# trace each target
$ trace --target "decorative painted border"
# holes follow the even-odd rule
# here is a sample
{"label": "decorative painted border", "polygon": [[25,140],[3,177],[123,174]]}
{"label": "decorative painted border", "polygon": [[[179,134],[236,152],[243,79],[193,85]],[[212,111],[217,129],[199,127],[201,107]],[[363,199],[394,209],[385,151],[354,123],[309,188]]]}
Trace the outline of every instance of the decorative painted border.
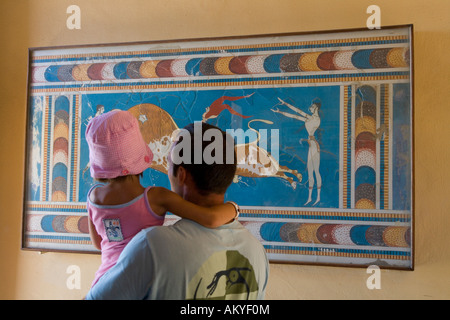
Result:
{"label": "decorative painted border", "polygon": [[[232,54],[243,53],[266,52],[285,50],[300,50],[334,48],[342,48],[354,46],[381,45],[395,45],[409,42],[408,36],[402,35],[394,36],[372,36],[369,38],[356,38],[319,40],[293,41],[295,42],[261,43],[230,45],[225,45],[209,47],[201,47],[187,48],[189,47],[176,48],[172,46],[170,49],[152,49],[136,51],[120,52],[93,52],[86,56],[86,54],[72,54],[44,55],[33,57],[33,62],[47,63],[52,62],[75,61],[115,59],[144,58],[151,58],[169,56],[208,55],[221,54],[225,53]],[[181,46],[178,42],[177,47]]]}
{"label": "decorative painted border", "polygon": [[83,82],[90,81],[114,81],[132,79],[168,78],[179,77],[201,77],[243,75],[255,75],[302,72],[345,71],[367,69],[378,69],[405,68],[409,67],[409,49],[405,47],[396,47],[392,48],[368,49],[345,51],[328,51],[289,53],[278,53],[270,55],[256,55],[188,58],[180,59],[108,62],[38,66],[32,68],[32,78],[34,83]]}
{"label": "decorative painted border", "polygon": [[288,222],[257,222],[243,221],[243,225],[255,232],[262,242],[268,242],[293,243],[331,245],[339,245],[352,247],[357,246],[396,247],[410,248],[411,244],[411,228],[407,225],[390,225],[346,224],[320,223]]}

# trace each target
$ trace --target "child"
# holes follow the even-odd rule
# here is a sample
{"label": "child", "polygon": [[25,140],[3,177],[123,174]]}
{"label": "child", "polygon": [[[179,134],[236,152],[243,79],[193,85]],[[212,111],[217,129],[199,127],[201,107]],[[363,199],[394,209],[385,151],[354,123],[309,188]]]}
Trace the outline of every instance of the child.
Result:
{"label": "child", "polygon": [[144,188],[140,183],[139,177],[151,164],[153,157],[152,151],[144,141],[140,132],[137,119],[127,111],[115,110],[95,117],[89,123],[86,130],[86,138],[89,148],[90,171],[93,178],[106,184],[95,184],[87,194],[87,207],[89,215],[89,229],[92,242],[97,249],[101,249],[102,262],[92,285],[110,268],[115,264],[121,252],[129,241],[142,229],[163,224],[165,213],[169,211],[181,217],[193,220],[206,227],[215,228],[237,218],[238,208],[233,202],[209,207],[199,206],[185,200],[174,192],[162,187],[150,187]]}

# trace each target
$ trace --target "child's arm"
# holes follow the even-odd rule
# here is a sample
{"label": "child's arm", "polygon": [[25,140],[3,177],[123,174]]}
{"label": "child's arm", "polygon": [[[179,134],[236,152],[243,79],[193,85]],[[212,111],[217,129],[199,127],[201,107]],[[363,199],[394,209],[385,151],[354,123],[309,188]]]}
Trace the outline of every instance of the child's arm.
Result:
{"label": "child's arm", "polygon": [[100,236],[97,232],[93,223],[89,216],[88,217],[89,224],[88,222],[89,230],[89,232],[91,240],[93,244],[96,249],[101,250],[101,242],[102,240]]}
{"label": "child's arm", "polygon": [[215,228],[227,223],[236,218],[238,214],[237,209],[232,203],[227,203],[206,207],[200,206],[186,200],[177,194],[165,188],[159,187],[154,187],[149,189],[148,194],[148,199],[153,211],[157,214],[163,214],[168,211],[183,218],[186,218],[194,221],[208,228]]}

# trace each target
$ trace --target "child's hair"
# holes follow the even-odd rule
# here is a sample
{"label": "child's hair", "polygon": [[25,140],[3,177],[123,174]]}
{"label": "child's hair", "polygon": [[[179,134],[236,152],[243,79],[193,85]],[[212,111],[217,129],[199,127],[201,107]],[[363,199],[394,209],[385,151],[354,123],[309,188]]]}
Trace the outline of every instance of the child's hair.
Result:
{"label": "child's hair", "polygon": [[89,148],[90,171],[92,178],[101,181],[98,179],[114,179],[120,176],[139,175],[150,166],[153,158],[153,154],[141,135],[138,121],[131,113],[127,111],[115,110],[105,113],[91,119],[86,128],[86,138]]}

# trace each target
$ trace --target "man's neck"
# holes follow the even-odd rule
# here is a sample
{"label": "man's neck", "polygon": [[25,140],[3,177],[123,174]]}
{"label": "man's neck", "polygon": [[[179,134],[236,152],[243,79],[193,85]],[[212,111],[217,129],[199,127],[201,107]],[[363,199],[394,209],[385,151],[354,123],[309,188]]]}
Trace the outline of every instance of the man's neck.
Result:
{"label": "man's neck", "polygon": [[222,204],[224,203],[224,194],[219,194],[211,193],[207,195],[203,195],[196,191],[191,189],[187,190],[185,188],[184,192],[183,197],[186,200],[198,205],[203,206],[210,206]]}

